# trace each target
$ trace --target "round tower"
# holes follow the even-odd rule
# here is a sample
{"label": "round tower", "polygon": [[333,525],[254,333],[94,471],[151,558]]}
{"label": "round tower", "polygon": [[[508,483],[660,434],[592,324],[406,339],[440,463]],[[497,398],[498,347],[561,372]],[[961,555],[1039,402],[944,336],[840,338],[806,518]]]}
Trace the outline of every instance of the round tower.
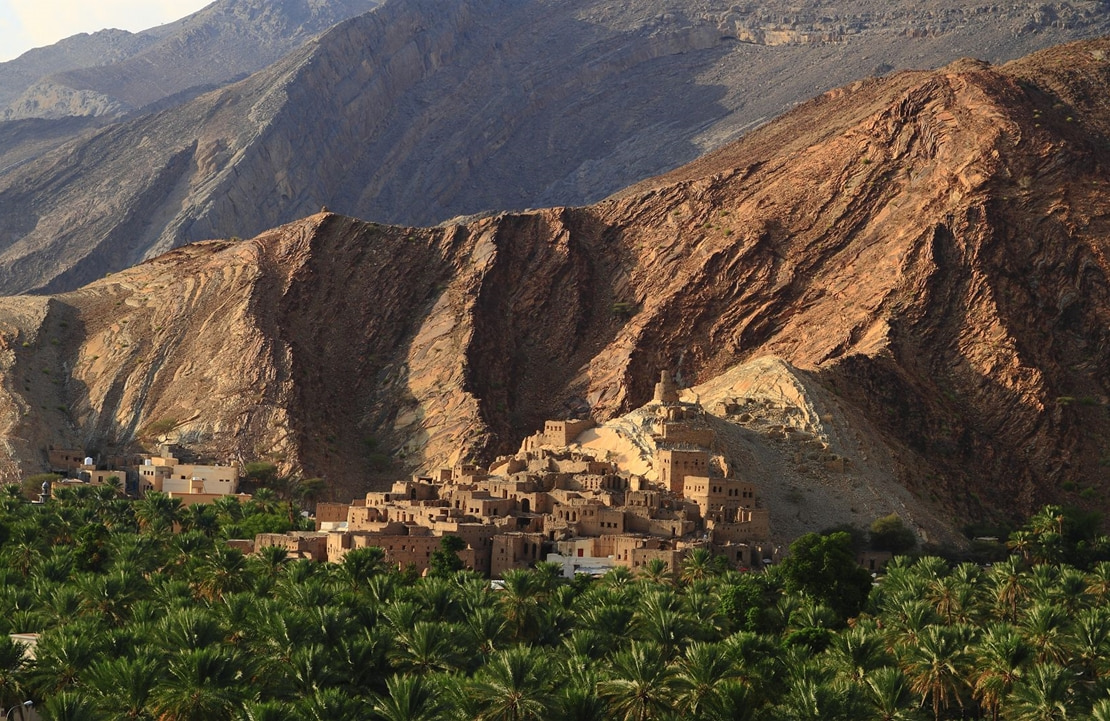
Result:
{"label": "round tower", "polygon": [[660,372],[660,380],[655,386],[653,402],[658,403],[677,403],[679,400],[677,389],[671,374],[664,370]]}

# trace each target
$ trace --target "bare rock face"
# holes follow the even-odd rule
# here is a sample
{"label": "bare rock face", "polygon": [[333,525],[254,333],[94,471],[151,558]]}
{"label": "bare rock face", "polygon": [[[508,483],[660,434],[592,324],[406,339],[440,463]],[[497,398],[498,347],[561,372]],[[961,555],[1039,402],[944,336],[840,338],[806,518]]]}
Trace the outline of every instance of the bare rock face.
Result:
{"label": "bare rock face", "polygon": [[[82,126],[82,137],[60,147],[46,143],[0,155],[0,292],[66,291],[187,242],[220,237],[247,237],[327,207],[348,215],[399,224],[430,224],[487,211],[594,202],[634,182],[692,161],[819,92],[873,73],[943,64],[966,54],[1001,61],[1064,40],[1108,31],[1110,15],[1102,4],[1016,3],[971,8],[954,0],[885,3],[879,11],[873,2],[738,5],[716,0],[594,0],[582,4],[551,0],[398,0],[347,21],[246,80],[194,97],[192,88],[161,74],[181,71],[193,83],[219,83],[206,64],[227,54],[204,44],[199,30],[182,46],[166,40],[109,69],[75,70],[51,76],[35,102],[73,112],[77,106],[135,108],[151,102],[164,87],[184,92],[179,105],[104,127]],[[242,10],[237,32],[281,36],[280,11],[297,21],[321,3],[230,1],[212,6],[205,22]],[[137,73],[157,51],[159,72]]]}
{"label": "bare rock face", "polygon": [[222,84],[262,69],[324,30],[348,18],[366,12],[378,4],[372,0],[220,0],[183,19],[136,34],[113,30],[70,38],[48,48],[35,50],[0,66],[0,120],[115,115],[139,109],[193,87]]}
{"label": "bare rock face", "polygon": [[33,49],[12,60],[0,64],[0,107],[7,107],[28,88],[44,77],[78,68],[100,66],[114,63],[136,55],[158,41],[160,33],[156,29],[140,33],[132,33],[122,30],[104,30],[90,34],[84,33],[67,38],[47,47]]}
{"label": "bare rock face", "polygon": [[[1001,67],[963,60],[935,72],[905,72],[828,92],[718,152],[592,206],[498,215],[427,229],[380,226],[322,213],[247,240],[193,244],[71,292],[45,298],[13,297],[0,304],[6,473],[32,469],[48,440],[99,447],[123,444],[169,425],[178,436],[215,454],[276,457],[345,488],[356,487],[373,455],[386,454],[396,472],[512,450],[545,419],[590,409],[599,421],[622,415],[648,401],[660,369],[672,369],[743,424],[747,397],[767,397],[765,377],[776,379],[801,410],[800,429],[831,446],[795,462],[849,483],[893,482],[935,508],[923,517],[971,518],[997,512],[1023,513],[1050,499],[1098,505],[1110,383],[1106,142],[1110,121],[1110,40],[1059,47]],[[225,151],[217,143],[180,150],[183,164]],[[749,361],[776,357],[790,373]]]}

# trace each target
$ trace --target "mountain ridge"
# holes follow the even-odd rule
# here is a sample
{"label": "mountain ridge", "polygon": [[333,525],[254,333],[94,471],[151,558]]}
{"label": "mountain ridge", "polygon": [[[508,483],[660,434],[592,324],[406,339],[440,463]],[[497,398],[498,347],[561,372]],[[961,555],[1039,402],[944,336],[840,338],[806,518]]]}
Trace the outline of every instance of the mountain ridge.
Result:
{"label": "mountain ridge", "polygon": [[509,212],[426,228],[380,225],[322,212],[247,240],[193,243],[65,294],[0,299],[1,420],[10,451],[0,475],[29,470],[48,441],[102,449],[129,444],[168,424],[177,438],[219,457],[269,458],[327,479],[338,492],[357,490],[376,466],[382,477],[510,452],[545,419],[591,412],[599,421],[619,417],[649,400],[658,371],[669,369],[697,387],[765,357],[781,359],[859,431],[842,430],[835,482],[824,483],[802,449],[760,453],[797,488],[870,488],[877,477],[913,492],[925,517],[964,519],[1026,514],[1048,500],[1099,507],[1103,492],[1103,438],[1110,429],[1110,287],[1106,245],[1110,107],[1110,38],[1046,50],[1002,67],[964,59],[936,71],[910,71],[864,81],[824,94],[700,161],[590,206]]}
{"label": "mountain ridge", "polygon": [[748,131],[821,87],[918,63],[947,59],[973,37],[986,56],[1005,58],[1062,38],[1110,27],[1110,15],[1095,4],[1013,5],[984,12],[998,22],[981,26],[984,14],[950,2],[887,8],[878,15],[864,3],[843,2],[834,10],[805,6],[805,12],[783,12],[711,2],[621,3],[597,0],[578,7],[546,1],[388,2],[374,12],[353,18],[251,77],[157,113],[85,132],[83,137],[26,163],[27,154],[14,153],[0,176],[0,292],[68,290],[186,242],[217,237],[250,236],[327,206],[348,215],[407,225],[428,225],[478,212],[594,202],[630,184],[694,159]]}
{"label": "mountain ridge", "polygon": [[284,0],[278,2],[255,0],[218,0],[184,18],[136,33],[112,29],[68,38],[53,46],[33,50],[0,66],[0,119],[11,120],[81,116],[119,115],[138,110],[191,88],[222,84],[261,69],[338,22],[370,10],[378,4],[372,0]]}

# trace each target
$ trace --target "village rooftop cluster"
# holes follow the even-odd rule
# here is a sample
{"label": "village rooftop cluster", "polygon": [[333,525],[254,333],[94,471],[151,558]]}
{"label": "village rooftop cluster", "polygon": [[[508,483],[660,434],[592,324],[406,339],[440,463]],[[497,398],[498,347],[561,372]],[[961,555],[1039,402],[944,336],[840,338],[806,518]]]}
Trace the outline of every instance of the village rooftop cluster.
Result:
{"label": "village rooftop cluster", "polygon": [[[487,468],[463,462],[432,475],[396,482],[388,492],[372,492],[349,503],[318,503],[315,511],[316,530],[264,535],[235,543],[248,551],[270,546],[284,547],[293,558],[338,561],[353,548],[381,547],[388,562],[423,571],[445,536],[458,536],[466,546],[457,553],[467,568],[492,577],[545,560],[560,564],[564,575],[603,573],[615,566],[638,568],[657,558],[673,571],[693,548],[704,548],[740,567],[758,567],[779,554],[771,544],[768,511],[761,507],[755,485],[745,479],[725,477],[711,461],[714,436],[700,404],[681,401],[671,375],[663,372],[647,410],[654,442],[654,481],[621,468],[619,464],[575,443],[579,435],[593,426],[590,420],[547,420],[543,430],[525,439],[517,454],[499,458]],[[156,490],[182,500],[184,506],[238,493],[239,466],[184,463],[165,445],[159,455],[119,460],[135,462],[125,472],[128,492],[139,497]],[[76,473],[79,482],[104,483],[121,471],[99,470],[75,451],[50,450],[51,468]]]}

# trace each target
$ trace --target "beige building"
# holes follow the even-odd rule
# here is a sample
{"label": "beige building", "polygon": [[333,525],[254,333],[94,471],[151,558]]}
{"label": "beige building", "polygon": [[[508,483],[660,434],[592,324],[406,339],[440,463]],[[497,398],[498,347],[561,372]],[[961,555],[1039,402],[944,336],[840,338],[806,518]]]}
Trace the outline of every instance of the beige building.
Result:
{"label": "beige building", "polygon": [[315,532],[299,532],[295,531],[283,534],[259,534],[255,537],[254,546],[255,552],[263,548],[276,546],[286,549],[289,559],[305,559],[319,561],[328,561],[328,534]]}
{"label": "beige building", "polygon": [[677,569],[690,548],[710,546],[739,567],[759,564],[770,529],[767,511],[758,507],[755,486],[743,480],[717,477],[709,450],[688,444],[708,445],[713,439],[700,405],[680,402],[674,383],[665,373],[656,389],[655,438],[660,445],[654,457],[659,483],[623,471],[618,465],[570,444],[592,421],[547,421],[543,430],[524,440],[517,455],[500,457],[488,468],[463,462],[432,475],[394,483],[389,491],[369,493],[349,504],[317,504],[316,526],[326,534],[326,557],[337,562],[353,548],[381,547],[388,563],[425,570],[445,535],[458,536],[467,547],[458,554],[468,568],[498,577],[509,569],[532,566],[554,547],[565,574],[624,565],[635,569],[656,558]]}
{"label": "beige building", "polygon": [[655,459],[655,468],[658,474],[659,482],[674,494],[683,495],[684,489],[683,482],[687,476],[706,476],[709,472],[709,452],[702,449],[692,448],[687,449],[661,448],[656,450]]}
{"label": "beige building", "polygon": [[528,533],[505,533],[495,535],[492,539],[490,574],[493,578],[501,577],[506,570],[529,567],[544,558],[543,550],[545,542],[544,534]]}
{"label": "beige building", "polygon": [[73,449],[56,449],[51,446],[48,450],[48,467],[50,472],[65,473],[79,469],[84,464],[86,456],[84,451]]}
{"label": "beige building", "polygon": [[[346,553],[356,548],[377,547],[382,549],[385,562],[403,568],[411,566],[422,572],[428,568],[433,552],[439,548],[443,536],[430,534],[430,530],[417,527],[401,527],[401,533],[343,532],[332,532],[327,534],[327,558],[334,562],[341,562]],[[490,573],[490,543],[488,547],[477,549],[469,547],[457,553],[464,567],[486,575]]]}
{"label": "beige building", "polygon": [[549,420],[545,422],[543,431],[525,439],[521,450],[529,451],[538,449],[544,446],[566,447],[570,445],[581,433],[595,425],[594,421],[588,419],[584,420]]}
{"label": "beige building", "polygon": [[755,506],[756,494],[754,485],[738,479],[713,478],[706,476],[688,476],[684,480],[683,496],[697,504],[703,518],[708,518],[713,511],[722,510],[733,510],[741,508],[751,508]]}
{"label": "beige building", "polygon": [[194,494],[229,495],[237,493],[240,475],[240,467],[234,462],[227,466],[213,465],[182,464],[173,454],[168,446],[163,446],[160,455],[145,457],[142,464],[136,469],[139,480],[138,492],[141,497],[151,490],[179,495]]}
{"label": "beige building", "polygon": [[317,502],[315,512],[315,526],[317,531],[347,530],[349,511],[353,504]]}

